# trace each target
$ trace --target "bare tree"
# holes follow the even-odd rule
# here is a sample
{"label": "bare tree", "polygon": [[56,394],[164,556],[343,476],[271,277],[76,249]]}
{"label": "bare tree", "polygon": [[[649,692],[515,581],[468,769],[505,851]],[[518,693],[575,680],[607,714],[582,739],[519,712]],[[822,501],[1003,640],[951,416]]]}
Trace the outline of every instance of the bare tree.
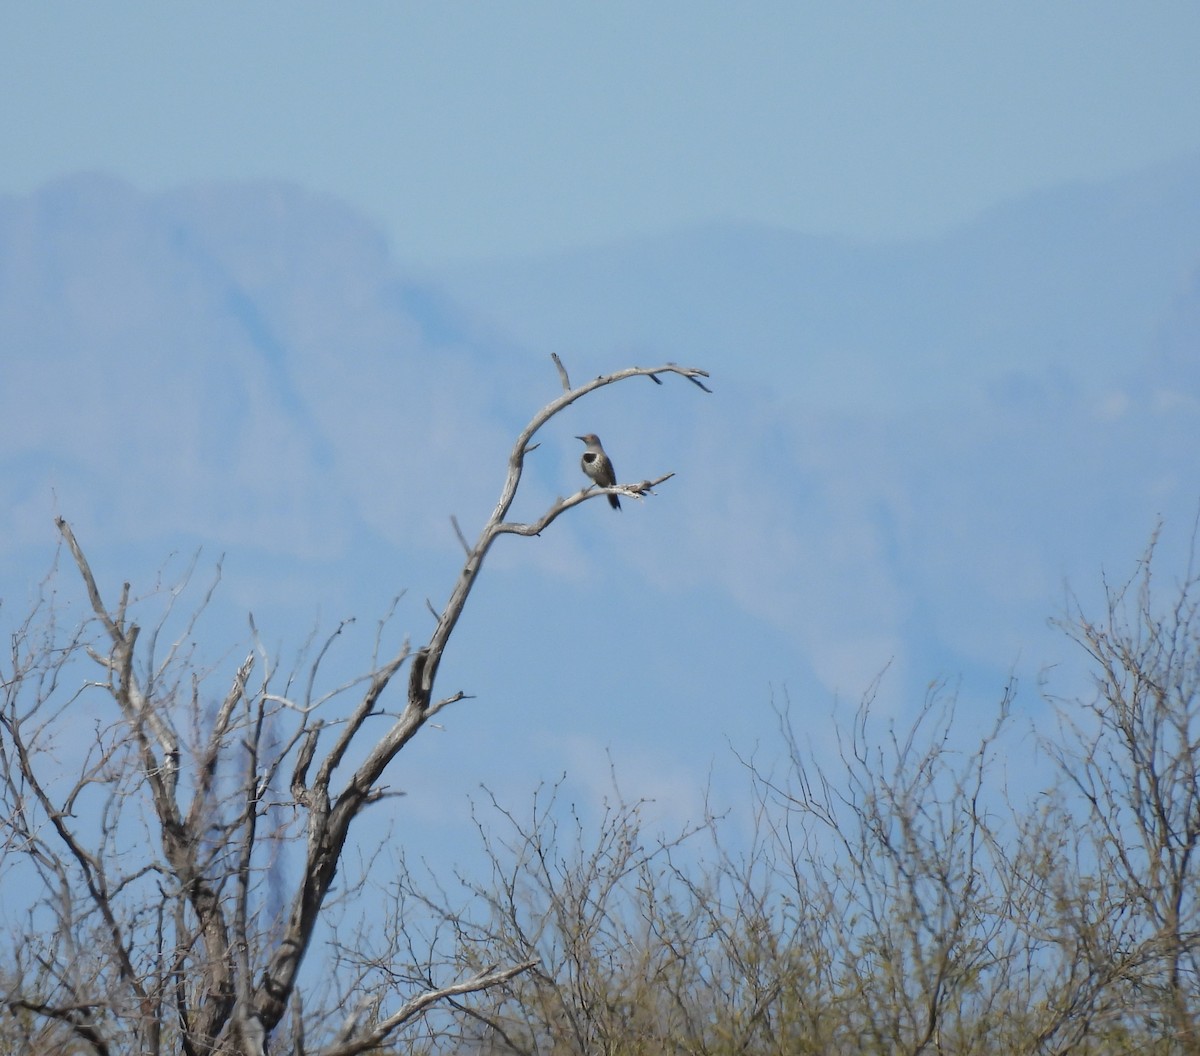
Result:
{"label": "bare tree", "polygon": [[879,737],[872,732],[871,695],[865,699],[848,729],[840,731],[841,756],[831,767],[801,742],[786,710],[780,717],[792,764],[786,783],[759,779],[785,813],[775,821],[778,837],[794,866],[794,898],[828,917],[829,1000],[842,1007],[832,1050],[907,1053],[978,1051],[978,1034],[994,1030],[994,978],[1004,975],[1018,937],[999,884],[995,849],[1002,805],[988,785],[998,740],[1008,720],[1007,694],[994,724],[973,750],[959,751],[951,745],[953,700],[934,690],[909,728],[889,724]]}
{"label": "bare tree", "polygon": [[[712,812],[674,838],[647,835],[641,804],[627,805],[617,793],[599,819],[585,821],[552,789],[539,791],[528,815],[492,801],[478,823],[492,875],[465,877],[446,887],[401,869],[389,890],[405,921],[424,916],[423,961],[456,965],[459,973],[537,955],[538,967],[479,997],[428,1046],[428,1051],[533,1055],[686,1053],[690,1056],[773,1056],[893,1054],[1068,1056],[1178,1055],[1194,1051],[1188,1029],[1195,1007],[1196,894],[1189,840],[1194,838],[1197,687],[1196,582],[1190,575],[1174,604],[1157,616],[1147,583],[1110,593],[1108,615],[1099,625],[1077,613],[1067,630],[1087,647],[1099,680],[1094,699],[1062,701],[1063,728],[1053,740],[1021,728],[1012,715],[1013,683],[978,732],[964,734],[953,694],[937,684],[910,722],[878,716],[869,693],[851,720],[835,727],[840,751],[814,750],[790,705],[778,714],[786,758],[770,767],[747,761],[755,794],[751,824],[734,832]],[[1041,742],[1050,752],[1009,769],[1014,752],[1027,753]]]}
{"label": "bare tree", "polygon": [[[413,975],[392,971],[385,956],[344,958],[358,973],[342,973],[317,995],[300,986],[300,974],[320,923],[363,887],[365,871],[335,885],[354,825],[366,808],[389,794],[383,778],[389,765],[430,719],[465,695],[436,693],[441,660],[491,546],[502,535],[536,536],[570,508],[599,495],[645,496],[671,476],[573,493],[527,523],[506,520],[539,428],[574,402],[600,388],[631,379],[679,376],[704,389],[705,371],[673,365],[621,370],[573,388],[555,356],[564,392],[538,412],[515,440],[498,502],[472,546],[453,523],[465,553],[464,564],[426,642],[414,650],[407,640],[384,653],[382,623],[371,670],[334,688],[321,688],[323,663],[339,632],[315,649],[305,669],[283,672],[258,641],[237,667],[214,708],[205,706],[205,675],[191,644],[199,607],[173,635],[173,609],[183,585],[167,590],[164,610],[148,632],[134,616],[145,606],[126,583],[115,603],[105,599],[82,547],[65,519],[57,525],[87,594],[89,616],[70,629],[60,625],[57,600],[49,595],[13,636],[0,717],[0,796],[3,802],[5,887],[27,891],[19,921],[10,918],[12,958],[0,977],[6,1008],[37,1052],[263,1054],[268,1048],[346,1056],[377,1049],[436,1004],[507,983],[537,963],[525,955],[410,990]],[[299,873],[287,890],[278,857],[291,845],[303,849]],[[80,672],[84,655],[101,672],[98,679]],[[409,671],[399,695],[391,687],[405,664]],[[381,736],[367,733],[378,717],[389,721]],[[57,757],[75,751],[64,767]]]}
{"label": "bare tree", "polygon": [[1121,1019],[1147,1022],[1163,1036],[1163,1052],[1200,1053],[1200,577],[1191,567],[1165,606],[1152,595],[1155,539],[1131,579],[1117,586],[1106,585],[1106,605],[1100,619],[1090,618],[1079,608],[1061,625],[1088,655],[1094,671],[1095,693],[1090,700],[1060,704],[1063,737],[1053,749],[1063,774],[1082,809],[1084,823],[1073,826],[1073,857],[1085,864],[1088,887],[1070,903],[1080,918],[1073,937],[1094,974],[1109,978],[1120,1001]]}
{"label": "bare tree", "polygon": [[500,824],[479,822],[479,834],[492,868],[490,877],[463,880],[462,887],[475,909],[457,914],[452,900],[429,906],[437,918],[454,925],[458,945],[503,963],[525,951],[535,953],[540,963],[531,972],[482,1001],[460,1040],[488,1051],[533,1056],[537,1053],[574,1054],[668,1051],[674,1016],[664,1016],[665,981],[685,956],[683,949],[654,930],[674,898],[669,881],[669,854],[696,833],[694,826],[670,837],[646,832],[643,802],[625,803],[614,786],[614,794],[595,823],[586,823],[575,807],[560,803],[560,786],[539,789],[529,817],[523,817],[492,799],[487,811],[498,816]]}
{"label": "bare tree", "polygon": [[[556,795],[539,794],[527,818],[493,802],[479,833],[492,865],[491,877],[463,879],[468,904],[444,894],[434,903],[428,878],[397,880],[404,902],[421,901],[452,946],[487,961],[507,962],[530,950],[539,954],[539,967],[479,1000],[445,1051],[476,1050],[498,1054],[685,1053],[701,1056],[891,1053],[1041,1053],[1059,1015],[1054,936],[1039,936],[1030,921],[1053,927],[1054,832],[1023,829],[1036,843],[1020,846],[993,767],[1009,721],[1006,698],[992,727],[963,752],[951,743],[951,704],[934,695],[907,729],[886,728],[879,737],[865,701],[834,760],[809,754],[786,711],[779,715],[789,758],[780,779],[751,762],[756,797],[750,830],[732,834],[711,812],[694,828],[669,839],[646,836],[641,805],[615,802],[591,825],[555,809]],[[1024,871],[1033,868],[1044,882],[1025,883]]]}

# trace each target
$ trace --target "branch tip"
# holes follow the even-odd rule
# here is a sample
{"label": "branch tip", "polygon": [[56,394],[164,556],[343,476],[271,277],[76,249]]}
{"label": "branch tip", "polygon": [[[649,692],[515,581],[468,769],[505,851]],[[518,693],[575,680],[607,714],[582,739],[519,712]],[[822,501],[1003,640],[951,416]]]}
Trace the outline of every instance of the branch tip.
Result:
{"label": "branch tip", "polygon": [[566,369],[557,353],[552,352],[551,357],[559,375],[564,392],[569,392],[571,387],[568,375]]}

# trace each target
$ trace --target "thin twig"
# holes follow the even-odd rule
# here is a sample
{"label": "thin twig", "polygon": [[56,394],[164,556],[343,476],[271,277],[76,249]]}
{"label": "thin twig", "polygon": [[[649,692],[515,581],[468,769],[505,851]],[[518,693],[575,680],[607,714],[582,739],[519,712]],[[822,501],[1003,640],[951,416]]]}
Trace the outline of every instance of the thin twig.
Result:
{"label": "thin twig", "polygon": [[457,520],[456,516],[451,515],[450,519],[456,535],[461,546],[465,554],[469,557],[471,552],[470,546]]}
{"label": "thin twig", "polygon": [[551,356],[552,360],[558,372],[563,388],[564,392],[569,392],[571,388],[569,378],[566,369],[558,355],[552,351]]}

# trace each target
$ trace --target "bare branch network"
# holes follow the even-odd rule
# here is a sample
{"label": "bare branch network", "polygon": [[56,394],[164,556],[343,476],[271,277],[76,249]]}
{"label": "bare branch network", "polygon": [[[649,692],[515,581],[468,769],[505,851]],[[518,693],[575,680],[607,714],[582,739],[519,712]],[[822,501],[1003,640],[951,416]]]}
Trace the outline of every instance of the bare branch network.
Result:
{"label": "bare branch network", "polygon": [[[306,681],[279,672],[254,632],[255,646],[238,666],[218,703],[206,710],[189,651],[196,615],[160,658],[156,652],[176,591],[157,627],[143,635],[128,582],[112,608],[106,603],[83,549],[65,518],[56,522],[87,592],[96,640],[79,634],[63,648],[49,608],[47,639],[37,639],[30,621],[13,640],[11,679],[5,676],[0,783],[11,811],[4,853],[19,855],[27,877],[44,891],[30,911],[57,921],[46,946],[29,947],[4,981],[8,1012],[28,1018],[29,1036],[64,1028],[83,1052],[262,1054],[285,1016],[306,1020],[297,980],[342,864],[352,825],[366,807],[389,793],[382,781],[387,767],[433,715],[465,695],[460,691],[438,698],[434,694],[440,662],[492,544],[501,534],[536,535],[580,502],[611,492],[642,499],[671,476],[581,491],[557,501],[533,523],[506,521],[537,431],[564,409],[598,389],[634,378],[678,376],[707,392],[705,371],[673,365],[627,368],[572,388],[558,356],[553,359],[565,391],[535,414],[514,442],[499,499],[473,546],[452,521],[465,555],[463,567],[426,643],[414,651],[407,640],[368,673],[323,695],[316,690],[318,668],[341,626],[317,652]],[[81,650],[103,671],[99,685],[117,706],[111,725],[99,728],[81,777],[65,789],[48,775],[56,730],[61,730],[78,693],[61,703],[59,682]],[[313,1051],[346,1056],[383,1046],[398,1028],[440,1002],[507,983],[538,963],[528,950],[506,964],[421,990],[388,1013],[377,1005],[360,1025],[356,1019]],[[382,735],[365,735],[368,720],[387,715],[380,702],[406,661],[409,669],[403,706]],[[290,893],[279,894],[276,862],[284,843],[303,840],[303,862]],[[333,722],[321,718],[322,709],[351,691],[355,701]],[[345,885],[339,899],[352,898],[364,881]],[[274,883],[277,906],[267,905]]]}
{"label": "bare branch network", "polygon": [[[614,790],[598,811],[579,811],[560,783],[534,789],[528,811],[491,799],[472,812],[485,863],[477,875],[437,875],[356,819],[391,791],[382,783],[387,763],[431,716],[463,694],[434,695],[437,662],[491,543],[508,525],[502,500],[474,545],[456,528],[467,563],[425,646],[385,645],[382,619],[362,674],[339,678],[322,667],[347,625],[312,643],[290,672],[276,667],[252,622],[253,649],[230,660],[214,693],[193,641],[204,604],[186,613],[182,585],[160,588],[162,614],[124,585],[110,606],[69,524],[58,526],[85,586],[87,618],[68,619],[52,580],[0,659],[0,1056],[271,1054],[275,1056],[655,1054],[903,1054],[907,1056],[1200,1056],[1200,531],[1182,583],[1151,588],[1152,548],[1125,584],[1104,584],[1105,607],[1089,618],[1075,601],[1061,624],[1094,679],[1047,709],[1018,708],[1011,680],[982,724],[975,696],[959,718],[947,684],[932,683],[911,724],[867,698],[826,737],[813,738],[811,704],[778,706],[773,759],[744,758],[752,800],[726,827],[706,799],[703,818],[670,835]],[[565,400],[641,372],[660,382],[679,368],[623,372],[575,390],[558,362]],[[506,486],[515,489],[541,415],[513,448]],[[552,505],[549,515],[606,492],[593,487]],[[407,692],[390,682],[409,661]],[[298,873],[280,860],[293,847]]]}

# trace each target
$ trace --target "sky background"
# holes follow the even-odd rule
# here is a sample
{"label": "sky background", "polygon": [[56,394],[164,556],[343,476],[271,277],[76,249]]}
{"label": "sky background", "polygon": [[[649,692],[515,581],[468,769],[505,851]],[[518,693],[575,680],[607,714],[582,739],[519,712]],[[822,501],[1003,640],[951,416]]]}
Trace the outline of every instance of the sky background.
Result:
{"label": "sky background", "polygon": [[1200,6],[1189,2],[828,3],[618,3],[599,4],[267,3],[5,3],[0,6],[0,192],[23,193],[67,172],[103,169],[147,191],[217,179],[284,178],[335,195],[385,225],[402,260],[441,263],[562,249],[704,221],[734,219],[873,240],[937,234],[1000,201],[1065,181],[1105,178],[1195,151],[1200,144],[1200,91],[1196,69]]}
{"label": "sky background", "polygon": [[[0,191],[12,238],[0,263],[0,531],[5,574],[27,591],[51,560],[54,513],[70,517],[110,582],[151,582],[166,554],[227,554],[218,640],[244,638],[246,610],[289,618],[270,639],[287,647],[351,614],[368,630],[402,587],[411,591],[395,623],[419,640],[461,559],[448,515],[472,538],[492,505],[509,440],[558,386],[546,353],[562,351],[575,380],[636,362],[678,361],[714,370],[712,397],[683,384],[602,394],[549,429],[519,496],[528,516],[579,484],[576,434],[596,431],[630,477],[678,472],[661,496],[617,515],[592,502],[528,545],[497,546],[443,672],[446,690],[479,694],[417,748],[399,778],[438,834],[478,781],[550,780],[567,767],[599,797],[607,791],[608,754],[641,775],[637,787],[694,816],[716,759],[742,780],[732,755],[772,736],[772,702],[793,693],[831,744],[828,718],[891,664],[891,696],[917,708],[931,680],[945,679],[986,714],[1018,659],[1033,704],[1065,581],[1083,590],[1105,565],[1126,574],[1164,510],[1179,542],[1196,510],[1196,201],[1191,174],[1200,150],[1200,5],[1192,3],[791,4],[0,3]],[[599,666],[572,629],[591,610],[622,663]],[[1146,368],[1171,332],[1163,403]],[[1117,178],[1184,159],[1144,184]],[[116,181],[69,181],[78,172],[108,172]],[[1075,181],[1111,185],[1073,198]]]}

